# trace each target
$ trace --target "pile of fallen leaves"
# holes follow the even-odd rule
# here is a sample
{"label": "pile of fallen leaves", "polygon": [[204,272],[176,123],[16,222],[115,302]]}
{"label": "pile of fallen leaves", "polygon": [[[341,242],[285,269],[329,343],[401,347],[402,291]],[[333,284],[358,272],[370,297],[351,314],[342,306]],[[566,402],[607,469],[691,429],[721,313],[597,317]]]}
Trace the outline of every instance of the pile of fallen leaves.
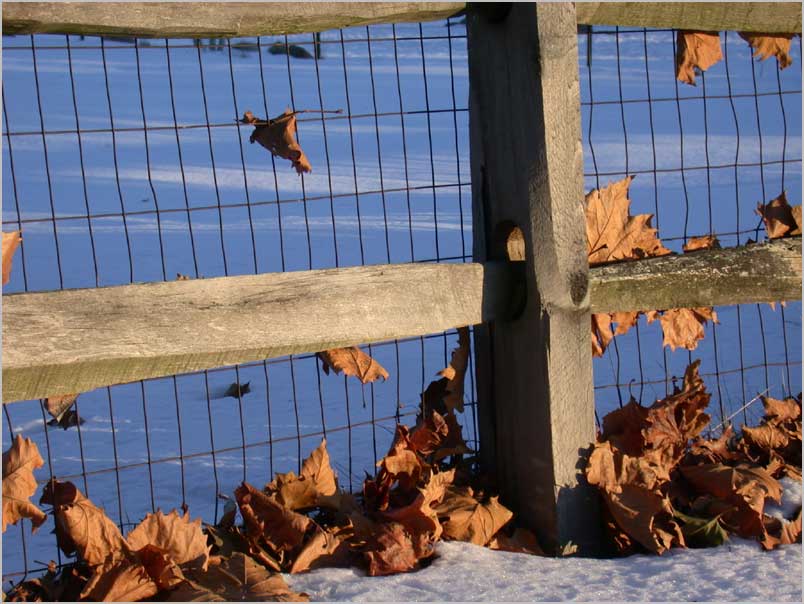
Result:
{"label": "pile of fallen leaves", "polygon": [[781,400],[761,397],[766,413],[760,427],[743,427],[739,438],[729,425],[717,439],[700,436],[711,420],[704,410],[711,400],[699,375],[697,361],[687,368],[682,387],[649,407],[644,407],[634,400],[606,416],[586,470],[588,482],[598,487],[603,500],[606,531],[614,548],[622,555],[646,550],[660,554],[672,547],[703,547],[723,544],[730,534],[756,539],[767,549],[801,540],[801,507],[794,518],[783,520],[765,513],[766,499],[780,503],[783,489],[777,479],[786,476],[801,481],[801,397]]}
{"label": "pile of fallen leaves", "polygon": [[[486,491],[472,471],[473,462],[455,412],[463,410],[463,384],[469,356],[469,331],[463,327],[450,364],[423,394],[415,427],[398,426],[388,453],[378,464],[376,474],[365,479],[362,493],[354,496],[339,489],[324,440],[303,463],[300,473],[277,474],[263,489],[243,481],[235,492],[218,524],[204,526],[177,512],[150,514],[124,537],[116,524],[70,482],[48,482],[39,503],[51,506],[58,546],[68,556],[77,555],[76,562],[57,570],[54,563],[44,576],[17,584],[7,595],[10,601],[72,600],[125,601],[152,599],[172,601],[307,600],[306,594],[292,593],[280,573],[299,573],[323,566],[358,565],[374,576],[415,570],[434,556],[434,544],[441,539],[453,539],[510,551],[541,553],[534,534],[511,525],[513,514]],[[3,458],[3,529],[25,517],[32,519],[34,530],[43,523],[47,515],[29,500],[38,488],[32,471],[44,464],[35,444],[19,435]],[[357,349],[337,354],[321,354],[323,362],[364,380],[383,377],[384,369]]]}

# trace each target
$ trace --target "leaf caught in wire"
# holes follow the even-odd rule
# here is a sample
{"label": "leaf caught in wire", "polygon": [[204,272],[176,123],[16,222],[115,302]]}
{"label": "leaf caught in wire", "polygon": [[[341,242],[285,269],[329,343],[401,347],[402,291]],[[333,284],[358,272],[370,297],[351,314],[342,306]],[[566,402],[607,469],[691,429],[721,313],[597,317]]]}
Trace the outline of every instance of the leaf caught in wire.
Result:
{"label": "leaf caught in wire", "polygon": [[275,118],[264,121],[254,116],[250,111],[246,111],[240,123],[253,124],[255,128],[250,137],[250,143],[257,142],[273,154],[280,157],[291,161],[298,174],[312,172],[312,166],[296,140],[296,116],[297,112],[293,112],[288,109],[281,115]]}
{"label": "leaf caught in wire", "polygon": [[715,32],[687,31],[678,31],[677,36],[676,75],[678,80],[694,86],[696,72],[701,73],[724,58],[721,49],[719,33]]}
{"label": "leaf caught in wire", "polygon": [[21,241],[21,231],[15,231],[11,232],[2,232],[2,284],[6,285],[10,280],[13,256]]}
{"label": "leaf caught in wire", "polygon": [[357,347],[331,349],[316,353],[322,362],[324,371],[328,376],[331,367],[337,375],[342,372],[348,376],[355,376],[364,384],[375,381],[381,378],[385,381],[389,377],[388,373],[377,361]]}
{"label": "leaf caught in wire", "polygon": [[754,50],[753,56],[761,61],[765,61],[772,56],[776,57],[780,69],[784,69],[792,64],[793,61],[789,54],[790,50],[791,41],[794,34],[762,33],[751,32],[739,32],[739,36],[748,42]]}

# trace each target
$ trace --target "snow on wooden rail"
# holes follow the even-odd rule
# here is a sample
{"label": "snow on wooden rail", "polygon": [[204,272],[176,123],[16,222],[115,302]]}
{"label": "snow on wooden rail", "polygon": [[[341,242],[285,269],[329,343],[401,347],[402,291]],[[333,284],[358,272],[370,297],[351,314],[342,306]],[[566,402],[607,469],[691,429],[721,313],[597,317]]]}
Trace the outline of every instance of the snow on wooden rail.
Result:
{"label": "snow on wooden rail", "polygon": [[[7,34],[53,33],[91,35],[119,35],[145,37],[233,37],[280,34],[308,33],[339,28],[380,23],[416,22],[443,19],[465,9],[466,2],[402,2],[352,3],[164,2],[149,3],[135,2],[86,3],[41,2],[3,2],[3,31]],[[724,31],[729,30],[789,33],[801,32],[801,3],[731,2],[665,2],[653,3],[631,2],[580,2],[576,4],[577,23],[587,25],[612,25]]]}
{"label": "snow on wooden rail", "polygon": [[[504,319],[516,304],[511,295],[522,272],[518,263],[491,262],[484,264],[402,264],[294,272],[7,295],[3,297],[3,403],[82,391],[104,386],[292,354],[435,333],[451,328]],[[758,245],[622,263],[590,269],[591,311],[595,312],[801,299],[801,239],[795,238]]]}

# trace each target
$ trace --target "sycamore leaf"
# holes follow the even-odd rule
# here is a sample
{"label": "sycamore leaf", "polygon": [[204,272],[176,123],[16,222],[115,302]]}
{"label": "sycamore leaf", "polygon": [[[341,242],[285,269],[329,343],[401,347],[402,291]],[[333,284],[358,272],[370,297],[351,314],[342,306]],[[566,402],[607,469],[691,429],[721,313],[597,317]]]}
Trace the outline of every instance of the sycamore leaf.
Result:
{"label": "sycamore leaf", "polygon": [[729,424],[717,439],[704,439],[699,436],[693,442],[690,448],[690,455],[707,463],[717,463],[739,459],[739,455],[729,448],[729,444],[732,440],[734,436],[734,429]]}
{"label": "sycamore leaf", "polygon": [[492,540],[488,544],[489,549],[543,556],[544,554],[534,533],[518,526],[509,537],[505,531],[498,532]]}
{"label": "sycamore leaf", "polygon": [[5,285],[10,281],[13,256],[21,241],[21,231],[15,231],[11,232],[2,232],[2,284]]}
{"label": "sycamore leaf", "polygon": [[765,515],[763,520],[767,534],[763,540],[761,541],[763,548],[770,550],[779,545],[785,545],[797,543],[801,541],[802,529],[802,510],[800,506],[797,513],[793,520],[781,519]]}
{"label": "sycamore leaf", "polygon": [[683,247],[683,251],[686,253],[699,250],[712,249],[716,249],[720,248],[719,240],[713,235],[708,235],[706,236],[696,237],[690,238],[688,242]]}
{"label": "sycamore leaf", "polygon": [[616,261],[666,255],[671,253],[656,236],[656,229],[650,227],[652,215],[648,214],[630,216],[629,208],[628,189],[634,177],[629,176],[624,179],[610,184],[604,188],[592,190],[585,198],[586,208],[585,212],[589,262],[590,266]]}
{"label": "sycamore leaf", "polygon": [[349,544],[346,540],[350,531],[346,529],[335,532],[318,528],[312,539],[308,540],[294,561],[289,571],[292,574],[309,571],[324,566],[331,567],[348,565],[350,554]]}
{"label": "sycamore leaf", "polygon": [[417,566],[418,560],[412,541],[404,526],[395,522],[383,523],[367,545],[364,555],[368,562],[368,576],[384,576],[412,570]]}
{"label": "sycamore leaf", "polygon": [[720,525],[720,515],[710,519],[690,516],[674,510],[673,515],[683,523],[681,527],[687,546],[695,548],[713,547],[722,545],[729,540],[727,531]]}
{"label": "sycamore leaf", "polygon": [[802,409],[799,403],[793,398],[789,397],[783,400],[780,400],[769,397],[762,396],[761,398],[765,412],[765,417],[766,421],[783,422],[790,420],[796,420],[801,421],[802,413]]}
{"label": "sycamore leaf", "polygon": [[471,453],[462,436],[462,428],[452,411],[447,412],[445,417],[430,407],[429,411],[423,411],[426,415],[419,415],[416,425],[408,436],[412,448],[417,452],[433,463],[437,462],[449,456],[460,455]]}
{"label": "sycamore leaf", "polygon": [[321,443],[303,463],[301,475],[297,477],[293,471],[283,474],[277,474],[274,480],[265,487],[266,493],[274,498],[282,505],[291,510],[305,509],[315,507],[318,503],[334,496],[338,493],[337,480],[330,464],[330,460],[326,447],[326,438]]}
{"label": "sycamore leaf", "polygon": [[501,504],[496,497],[491,497],[488,502],[482,503],[476,498],[470,486],[463,487],[449,486],[442,502],[434,508],[443,527],[443,535],[451,539],[470,542],[482,546],[488,544],[499,530],[513,517],[513,513]]}
{"label": "sycamore leaf", "polygon": [[678,80],[694,86],[696,70],[704,71],[724,58],[721,49],[720,38],[718,32],[686,31],[678,31],[677,36],[676,67],[676,76]]}
{"label": "sycamore leaf", "polygon": [[747,427],[742,428],[743,439],[750,445],[769,452],[774,450],[786,448],[790,440],[786,433],[776,426],[769,424],[765,424],[753,428]]}
{"label": "sycamore leaf", "polygon": [[607,490],[603,491],[605,501],[617,524],[633,539],[652,552],[661,554],[674,545],[685,546],[685,541],[681,529],[673,519],[672,508],[668,498],[659,492],[636,486],[625,485],[617,492]]}
{"label": "sycamore leaf", "polygon": [[182,584],[168,596],[168,601],[189,601],[193,602],[214,601],[226,602],[231,601],[309,601],[307,594],[291,591],[281,574],[272,572],[241,552],[235,552],[231,558],[221,560],[220,564],[212,564],[206,573],[197,573],[189,580]]}
{"label": "sycamore leaf", "polygon": [[621,408],[612,411],[605,415],[602,421],[602,432],[600,438],[609,442],[624,453],[631,456],[639,456],[644,450],[645,443],[642,431],[649,413],[649,409],[641,405],[632,397],[626,405]]}
{"label": "sycamore leaf", "polygon": [[312,524],[312,520],[306,516],[297,513],[287,509],[264,493],[256,489],[248,483],[244,482],[235,490],[235,496],[245,523],[247,535],[254,539],[264,538],[276,551],[290,551],[300,546],[308,529]]}
{"label": "sycamore leaf", "polygon": [[673,351],[677,348],[684,348],[688,350],[695,350],[699,341],[704,338],[704,326],[708,320],[719,324],[716,312],[712,307],[699,307],[695,308],[678,308],[666,310],[660,313],[656,311],[649,311],[646,315],[648,324],[659,318],[664,335],[663,346],[669,346]]}
{"label": "sycamore leaf", "polygon": [[656,491],[670,480],[669,469],[654,453],[644,454],[638,457],[626,455],[614,447],[608,442],[597,443],[590,456],[586,470],[587,479],[589,483],[595,485],[608,492],[621,492],[625,486],[633,486],[652,491]]}
{"label": "sycamore leaf", "polygon": [[2,460],[2,532],[5,532],[8,524],[15,524],[23,517],[31,519],[33,532],[46,520],[46,514],[29,500],[37,489],[37,483],[33,474],[34,470],[43,466],[44,462],[35,443],[30,439],[24,438],[19,433],[14,439],[9,449],[3,453]]}
{"label": "sycamore leaf", "polygon": [[395,481],[399,483],[399,488],[405,492],[415,488],[424,472],[428,467],[417,454],[408,436],[409,432],[406,426],[397,425],[394,440],[388,453],[378,464],[380,468],[377,482],[389,488]]}
{"label": "sycamore leaf", "polygon": [[88,598],[95,601],[116,602],[132,602],[155,596],[158,591],[158,586],[149,575],[143,565],[125,558],[112,558],[95,568],[95,572],[80,594],[82,599]]}
{"label": "sycamore leaf", "polygon": [[67,394],[65,395],[48,397],[45,402],[45,406],[47,411],[57,422],[61,421],[66,412],[70,409],[77,399],[78,394]]}
{"label": "sycamore leaf", "polygon": [[784,69],[792,64],[792,59],[789,54],[790,50],[791,41],[794,34],[764,33],[750,32],[739,32],[740,37],[747,41],[754,50],[753,56],[763,61],[774,55],[777,59],[780,69]]}
{"label": "sycamore leaf", "polygon": [[766,204],[758,203],[756,212],[762,219],[765,225],[767,235],[769,239],[773,239],[788,236],[801,235],[802,222],[801,215],[801,206],[791,207],[786,198],[786,191],[783,191],[779,196]]}
{"label": "sycamore leaf", "polygon": [[210,549],[207,543],[207,538],[201,528],[201,518],[191,522],[188,514],[180,515],[176,509],[165,515],[158,509],[155,514],[149,513],[142,522],[127,535],[127,541],[131,548],[138,551],[149,545],[159,548],[174,562],[180,565],[188,563],[206,568],[208,562]]}
{"label": "sycamore leaf", "polygon": [[602,356],[606,348],[614,337],[611,327],[611,315],[608,313],[593,313],[591,316],[591,326],[592,350],[594,358]]}
{"label": "sycamore leaf", "polygon": [[375,381],[381,378],[385,381],[390,375],[377,361],[357,347],[330,349],[316,354],[322,361],[324,371],[328,376],[330,367],[339,375],[342,370],[346,376],[356,376],[364,384]]}
{"label": "sycamore leaf", "polygon": [[296,140],[296,113],[287,109],[283,114],[275,118],[264,121],[254,116],[250,111],[246,111],[241,123],[253,124],[255,128],[250,137],[250,143],[257,142],[273,154],[280,157],[291,161],[298,174],[312,172],[312,166]]}
{"label": "sycamore leaf", "polygon": [[59,545],[66,555],[71,555],[76,550],[88,564],[92,566],[119,559],[127,555],[130,549],[116,525],[105,513],[102,509],[97,507],[88,499],[70,482],[53,481],[45,485],[40,503],[52,504],[55,520],[57,537]]}
{"label": "sycamore leaf", "polygon": [[465,375],[468,363],[470,348],[468,327],[462,327],[458,329],[459,341],[459,346],[452,353],[450,364],[438,373],[449,381],[446,386],[446,394],[443,400],[446,406],[448,411],[456,410],[463,413],[464,407],[463,403],[464,383]]}

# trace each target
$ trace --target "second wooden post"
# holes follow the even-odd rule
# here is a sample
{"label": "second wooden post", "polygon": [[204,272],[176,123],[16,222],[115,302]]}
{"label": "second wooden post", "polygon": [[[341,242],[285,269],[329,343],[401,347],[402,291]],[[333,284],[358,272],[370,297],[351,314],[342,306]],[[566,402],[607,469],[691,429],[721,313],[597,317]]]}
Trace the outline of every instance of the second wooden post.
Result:
{"label": "second wooden post", "polygon": [[514,3],[509,10],[470,4],[467,18],[470,84],[470,122],[475,262],[506,259],[524,263],[521,299],[512,301],[509,318],[476,327],[475,338],[482,464],[495,475],[503,501],[515,510],[517,517],[536,532],[543,546],[553,553],[573,551],[595,553],[599,529],[597,497],[581,477],[585,451],[595,439],[587,256],[583,202],[583,171],[575,7],[570,3]]}

